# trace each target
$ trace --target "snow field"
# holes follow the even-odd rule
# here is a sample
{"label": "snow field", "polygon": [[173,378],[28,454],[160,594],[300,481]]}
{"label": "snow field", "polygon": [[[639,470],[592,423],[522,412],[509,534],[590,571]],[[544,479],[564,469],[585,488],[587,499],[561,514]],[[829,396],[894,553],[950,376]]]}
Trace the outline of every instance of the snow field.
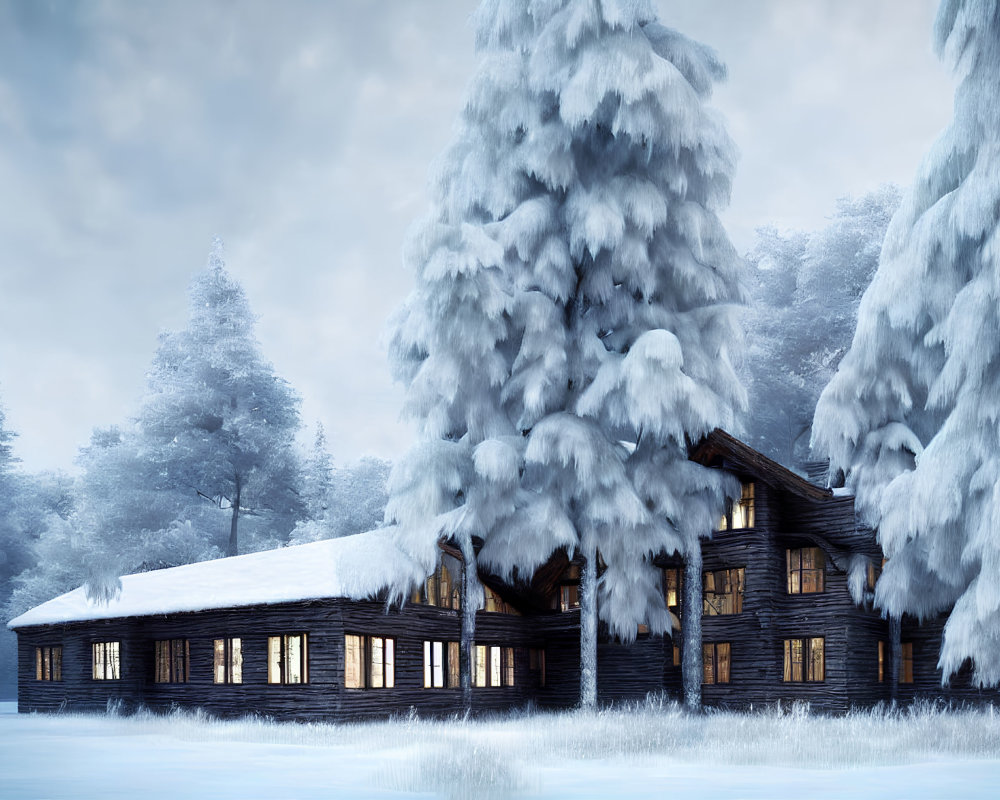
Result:
{"label": "snow field", "polygon": [[8,705],[0,715],[0,795],[4,798],[174,798],[181,796],[224,798],[554,798],[655,797],[994,798],[1000,774],[1000,716],[995,709],[948,711],[928,706],[897,714],[878,709],[842,717],[817,717],[805,711],[687,715],[674,704],[654,702],[610,711],[523,714],[479,720],[421,720],[414,718],[344,725],[280,723],[258,718],[219,722],[198,713],[115,715],[15,715]]}

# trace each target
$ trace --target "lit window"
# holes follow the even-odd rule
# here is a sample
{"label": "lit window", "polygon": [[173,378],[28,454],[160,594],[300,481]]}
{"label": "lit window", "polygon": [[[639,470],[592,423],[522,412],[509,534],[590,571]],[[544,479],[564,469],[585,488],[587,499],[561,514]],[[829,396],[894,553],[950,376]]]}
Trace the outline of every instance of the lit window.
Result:
{"label": "lit window", "polygon": [[908,684],[913,683],[913,646],[912,642],[901,642],[901,659],[899,667],[899,683],[903,683]]}
{"label": "lit window", "polygon": [[187,639],[174,639],[155,641],[155,663],[154,682],[159,683],[187,683],[189,670],[189,645]]}
{"label": "lit window", "polygon": [[308,682],[308,637],[305,633],[268,636],[268,684],[303,684]]}
{"label": "lit window", "polygon": [[472,659],[472,666],[473,686],[478,687],[514,686],[514,651],[512,647],[505,647],[493,645],[477,645],[473,647]]}
{"label": "lit window", "polygon": [[869,561],[866,572],[866,588],[870,591],[874,591],[876,583],[881,573],[881,568],[876,567],[874,563]]}
{"label": "lit window", "polygon": [[729,615],[742,613],[745,569],[741,568],[704,572],[703,577],[703,614],[709,616]]}
{"label": "lit window", "polygon": [[226,638],[224,639],[215,639],[213,645],[214,649],[213,670],[213,682],[217,684],[242,684],[242,668],[243,662],[241,642],[241,638]]}
{"label": "lit window", "polygon": [[120,653],[120,642],[116,641],[92,643],[92,679],[97,680],[116,680],[121,678]]}
{"label": "lit window", "polygon": [[729,643],[715,643],[703,644],[703,684],[729,683],[730,677],[731,648]]}
{"label": "lit window", "polygon": [[683,586],[683,573],[681,568],[670,567],[663,570],[664,579],[664,595],[667,607],[676,615],[680,617],[681,601],[681,594]]}
{"label": "lit window", "polygon": [[394,688],[395,682],[395,639],[387,637],[345,634],[345,659],[344,684],[346,688],[369,688],[373,689]]}
{"label": "lit window", "polygon": [[36,681],[61,681],[62,651],[62,646],[35,647],[36,659]]}
{"label": "lit window", "polygon": [[560,610],[564,612],[580,608],[579,593],[579,586],[575,584],[565,584],[560,586]]}
{"label": "lit window", "polygon": [[349,634],[345,638],[345,688],[364,688],[364,658],[363,637]]}
{"label": "lit window", "polygon": [[788,682],[820,682],[825,680],[824,638],[809,638],[784,640],[784,658],[783,681]]}
{"label": "lit window", "polygon": [[803,548],[786,550],[787,575],[787,594],[821,593],[825,588],[825,554],[820,548],[816,547]]}
{"label": "lit window", "polygon": [[457,559],[445,556],[435,571],[425,581],[423,586],[416,589],[411,596],[411,603],[422,604],[458,610],[460,606],[460,593],[461,565]]}
{"label": "lit window", "polygon": [[[460,684],[460,647],[459,642],[455,641],[446,642],[424,641],[424,688],[458,688]],[[476,682],[475,667],[473,667],[472,681],[474,685],[487,685]],[[475,651],[472,658],[475,660]]]}
{"label": "lit window", "polygon": [[497,594],[493,589],[486,585],[483,585],[485,596],[485,600],[484,611],[492,613],[500,613],[514,615],[519,615],[519,612]]}
{"label": "lit window", "polygon": [[672,665],[676,667],[677,666],[681,666],[681,651],[679,646],[675,644],[672,647]]}
{"label": "lit window", "polygon": [[878,642],[877,662],[878,682],[884,682],[885,675],[886,653],[886,644],[883,640]]}
{"label": "lit window", "polygon": [[729,503],[726,512],[720,520],[719,531],[753,528],[755,524],[755,484],[752,482],[742,483],[741,496],[737,501]]}

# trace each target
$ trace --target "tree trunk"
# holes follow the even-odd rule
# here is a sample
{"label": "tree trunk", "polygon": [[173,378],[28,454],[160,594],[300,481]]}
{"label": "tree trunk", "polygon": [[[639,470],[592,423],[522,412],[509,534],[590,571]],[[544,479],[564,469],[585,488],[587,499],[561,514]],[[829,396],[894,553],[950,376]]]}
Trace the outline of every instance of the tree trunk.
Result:
{"label": "tree trunk", "polygon": [[889,697],[893,706],[897,705],[900,673],[902,659],[901,636],[901,617],[895,616],[890,616],[889,621],[890,654],[888,667]]}
{"label": "tree trunk", "polygon": [[241,493],[241,477],[236,474],[235,481],[235,492],[231,507],[232,509],[230,534],[226,556],[234,556],[238,555],[238,523]]}
{"label": "tree trunk", "polygon": [[597,552],[593,540],[584,543],[584,562],[581,574],[581,581],[579,593],[579,600],[581,612],[580,645],[580,705],[582,709],[591,710],[597,706],[597,633],[598,623],[597,596]]}
{"label": "tree trunk", "polygon": [[702,558],[700,542],[696,540],[686,558],[684,578],[684,589],[682,611],[682,673],[684,705],[691,711],[701,711],[701,688],[703,676],[702,629]]}
{"label": "tree trunk", "polygon": [[460,660],[459,673],[463,707],[467,714],[472,711],[472,658],[475,638],[476,616],[482,595],[482,590],[477,571],[475,553],[471,538],[468,534],[462,534],[459,544],[463,559],[463,577],[461,593],[461,629]]}

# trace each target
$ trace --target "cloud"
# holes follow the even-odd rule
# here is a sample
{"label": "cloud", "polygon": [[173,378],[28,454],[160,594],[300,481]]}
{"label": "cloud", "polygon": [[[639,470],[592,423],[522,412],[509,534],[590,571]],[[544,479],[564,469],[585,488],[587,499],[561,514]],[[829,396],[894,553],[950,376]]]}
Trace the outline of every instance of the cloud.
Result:
{"label": "cloud", "polygon": [[[204,265],[212,234],[226,238],[229,268],[247,289],[266,358],[303,394],[306,421],[322,420],[338,458],[347,461],[367,451],[392,457],[410,441],[409,429],[397,422],[401,391],[392,387],[379,339],[385,320],[413,285],[399,257],[407,228],[428,207],[427,170],[447,144],[474,61],[469,17],[474,1],[173,0],[167,3],[0,0],[0,396],[27,468],[67,466],[94,426],[121,422],[139,400],[158,332],[186,324],[188,281]],[[928,139],[946,123],[951,101],[949,82],[928,48],[932,0],[804,2],[800,0],[662,0],[663,21],[715,47],[729,66],[730,80],[715,94],[743,153],[727,223],[738,243],[746,247],[757,224],[815,227],[839,195],[885,180],[909,180]]]}

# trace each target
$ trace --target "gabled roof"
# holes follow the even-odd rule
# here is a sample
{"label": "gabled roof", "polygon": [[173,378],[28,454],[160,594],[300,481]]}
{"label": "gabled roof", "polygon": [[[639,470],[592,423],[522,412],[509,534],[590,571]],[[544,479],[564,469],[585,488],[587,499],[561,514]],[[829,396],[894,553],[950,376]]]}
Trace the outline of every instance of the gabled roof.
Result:
{"label": "gabled roof", "polygon": [[406,586],[424,580],[423,570],[393,543],[391,527],[352,536],[125,576],[121,578],[122,588],[117,598],[105,604],[90,601],[81,587],[31,609],[8,623],[9,628],[102,619],[132,617],[330,598],[367,599],[388,587]]}
{"label": "gabled roof", "polygon": [[723,466],[730,469],[734,466],[744,469],[775,488],[783,489],[805,498],[816,500],[828,500],[834,496],[832,491],[814,484],[775,461],[770,459],[721,429],[715,429],[696,444],[691,447],[690,454],[691,459],[706,466]]}

